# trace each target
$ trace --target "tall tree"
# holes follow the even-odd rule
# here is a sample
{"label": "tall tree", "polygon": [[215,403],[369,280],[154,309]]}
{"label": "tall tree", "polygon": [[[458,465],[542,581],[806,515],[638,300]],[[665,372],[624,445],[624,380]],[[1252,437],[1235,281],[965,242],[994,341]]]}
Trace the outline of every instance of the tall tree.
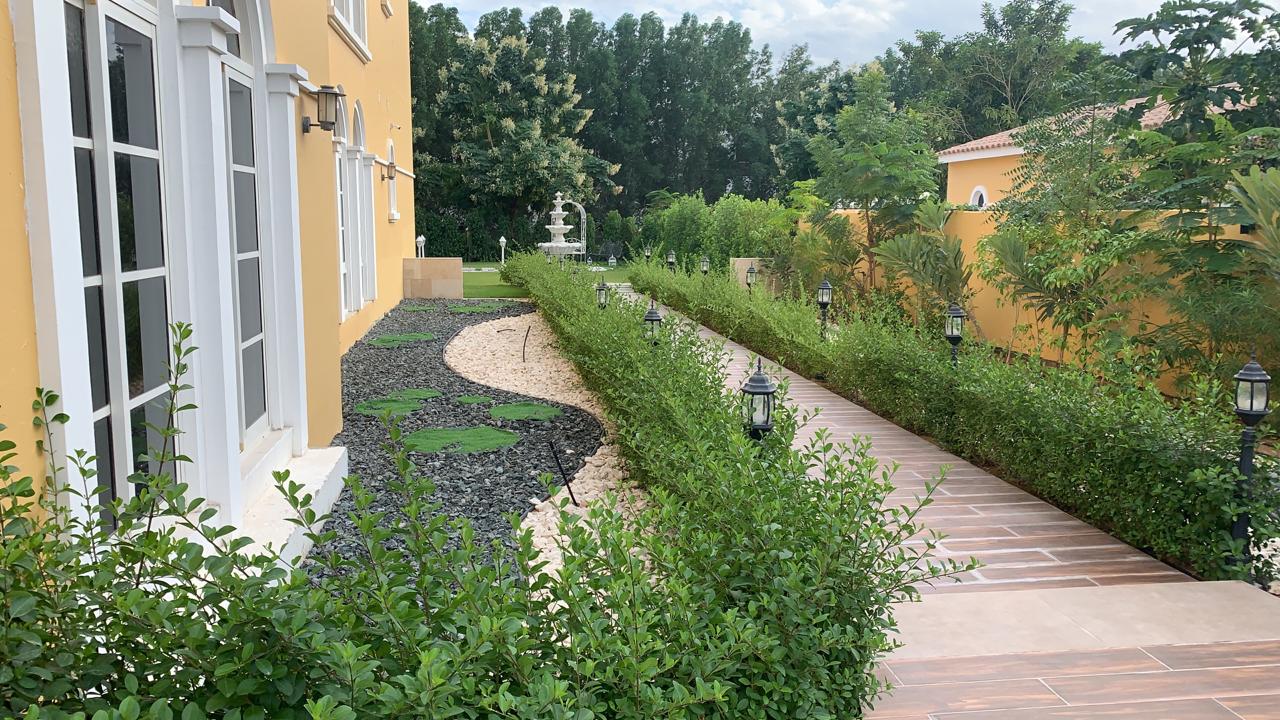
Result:
{"label": "tall tree", "polygon": [[837,115],[834,132],[813,138],[809,147],[820,173],[816,189],[830,204],[856,211],[861,226],[851,239],[861,245],[866,261],[866,273],[862,288],[866,292],[875,286],[876,258],[873,251],[882,242],[910,225],[916,209],[927,193],[936,192],[936,157],[925,141],[925,124],[915,112],[895,108],[889,98],[887,78],[882,69],[874,65],[867,68],[858,79],[855,102]]}

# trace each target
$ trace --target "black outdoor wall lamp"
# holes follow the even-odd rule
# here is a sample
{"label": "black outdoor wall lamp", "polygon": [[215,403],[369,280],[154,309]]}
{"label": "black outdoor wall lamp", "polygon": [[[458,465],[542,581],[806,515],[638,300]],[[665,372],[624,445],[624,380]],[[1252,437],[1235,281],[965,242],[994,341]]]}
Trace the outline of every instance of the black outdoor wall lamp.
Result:
{"label": "black outdoor wall lamp", "polygon": [[303,134],[310,133],[313,127],[317,126],[324,131],[333,132],[338,120],[340,100],[345,97],[345,93],[333,86],[327,85],[322,85],[314,93],[317,104],[316,121],[309,116],[303,116],[302,121],[302,130]]}
{"label": "black outdoor wall lamp", "polygon": [[746,271],[746,285],[749,292],[751,291],[755,283],[757,275],[757,271],[753,262]]}

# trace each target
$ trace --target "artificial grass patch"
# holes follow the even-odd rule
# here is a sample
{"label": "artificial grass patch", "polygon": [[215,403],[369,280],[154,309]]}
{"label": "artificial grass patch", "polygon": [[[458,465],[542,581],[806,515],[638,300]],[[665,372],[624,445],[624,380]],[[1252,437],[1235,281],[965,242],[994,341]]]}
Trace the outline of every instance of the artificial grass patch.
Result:
{"label": "artificial grass patch", "polygon": [[428,388],[411,388],[397,391],[385,397],[368,400],[357,405],[354,411],[366,415],[381,417],[388,413],[393,416],[401,416],[417,410],[421,407],[421,401],[441,396],[441,392]]}
{"label": "artificial grass patch", "polygon": [[422,332],[418,333],[412,333],[385,335],[374,338],[368,341],[372,346],[387,348],[397,348],[412,344],[436,339],[436,335],[428,332]]}
{"label": "artificial grass patch", "polygon": [[563,415],[562,411],[552,406],[530,402],[522,402],[496,406],[490,409],[490,414],[493,419],[514,420],[548,420]]}
{"label": "artificial grass patch", "polygon": [[450,312],[466,314],[478,314],[489,313],[497,311],[507,307],[510,303],[494,301],[480,303],[467,305],[448,305]]}
{"label": "artificial grass patch", "polygon": [[492,402],[493,398],[487,396],[477,395],[463,395],[456,398],[456,401],[461,404],[471,405],[474,404],[483,404]]}
{"label": "artificial grass patch", "polygon": [[433,428],[416,431],[404,437],[405,447],[411,451],[425,453],[445,452],[450,453],[475,453],[496,450],[516,445],[520,438],[516,433],[488,426],[478,426],[467,428]]}

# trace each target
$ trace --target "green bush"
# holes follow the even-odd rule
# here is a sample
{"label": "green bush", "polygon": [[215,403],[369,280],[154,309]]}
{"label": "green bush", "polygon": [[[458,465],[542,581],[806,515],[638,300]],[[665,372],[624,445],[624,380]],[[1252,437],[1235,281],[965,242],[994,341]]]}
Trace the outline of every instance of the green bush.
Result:
{"label": "green bush", "polygon": [[[816,307],[804,300],[778,299],[746,291],[729,278],[676,275],[651,267],[633,266],[632,285],[748,347],[765,351],[786,366],[808,376],[822,375],[834,389],[905,428],[930,437],[969,461],[988,467],[1069,512],[1178,567],[1208,579],[1243,577],[1247,569],[1231,562],[1241,551],[1228,532],[1241,509],[1251,512],[1253,548],[1265,547],[1280,534],[1272,510],[1278,506],[1276,462],[1261,457],[1258,478],[1246,502],[1236,492],[1239,429],[1223,389],[1203,382],[1194,396],[1173,407],[1154,387],[1124,374],[1103,381],[1083,371],[1049,368],[1025,359],[1005,364],[990,346],[969,342],[962,349],[958,371],[951,368],[949,350],[939,331],[925,334],[910,324],[876,313],[844,316],[829,343],[820,340]],[[1258,552],[1251,569],[1254,578],[1265,581],[1276,576],[1274,560]]]}
{"label": "green bush", "polygon": [[[913,586],[958,568],[927,558],[933,544],[905,547],[905,538],[923,533],[913,508],[881,509],[891,485],[860,446],[849,450],[820,441],[802,453],[789,449],[797,418],[784,413],[776,436],[759,445],[743,438],[735,399],[715,368],[715,353],[686,329],[664,329],[664,345],[655,349],[640,335],[637,308],[596,309],[589,278],[561,276],[542,262],[525,258],[513,264],[610,412],[634,476],[651,490],[643,507],[623,510],[610,500],[594,504],[585,516],[562,515],[564,567],[548,575],[527,531],[513,527],[513,546],[476,547],[466,521],[450,521],[431,500],[435,486],[414,467],[406,439],[388,412],[388,449],[395,471],[376,496],[357,478],[348,479],[357,552],[286,562],[270,549],[256,550],[172,475],[187,459],[178,454],[175,418],[183,408],[191,328],[177,324],[162,446],[148,451],[149,463],[167,471],[135,476],[136,496],[102,505],[90,455],[53,459],[39,481],[12,466],[14,443],[0,440],[0,716],[132,718],[487,718],[587,720],[591,718],[840,718],[860,716],[881,688],[872,664],[893,646],[891,604],[914,596]],[[281,472],[275,480],[309,537],[321,547],[336,539],[298,484]],[[34,409],[50,440],[68,418],[50,412],[58,396],[42,391]]]}

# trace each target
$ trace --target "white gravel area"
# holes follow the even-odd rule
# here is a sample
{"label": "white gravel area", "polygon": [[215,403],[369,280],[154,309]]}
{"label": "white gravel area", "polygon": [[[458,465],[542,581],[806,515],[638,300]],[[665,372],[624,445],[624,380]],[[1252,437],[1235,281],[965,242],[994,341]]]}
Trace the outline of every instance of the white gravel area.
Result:
{"label": "white gravel area", "polygon": [[[582,507],[566,506],[569,512],[583,514],[590,504],[612,493],[633,511],[642,500],[639,491],[626,481],[626,466],[613,441],[614,429],[605,417],[599,401],[584,385],[575,368],[559,351],[554,333],[539,313],[530,313],[469,326],[457,334],[445,349],[445,364],[456,373],[473,382],[524,395],[582,408],[599,418],[606,431],[604,442],[572,479],[572,489]],[[524,519],[524,526],[532,530],[535,546],[548,564],[543,572],[553,572],[561,566],[559,506],[568,493],[559,491],[548,500],[531,499],[535,506]]]}

